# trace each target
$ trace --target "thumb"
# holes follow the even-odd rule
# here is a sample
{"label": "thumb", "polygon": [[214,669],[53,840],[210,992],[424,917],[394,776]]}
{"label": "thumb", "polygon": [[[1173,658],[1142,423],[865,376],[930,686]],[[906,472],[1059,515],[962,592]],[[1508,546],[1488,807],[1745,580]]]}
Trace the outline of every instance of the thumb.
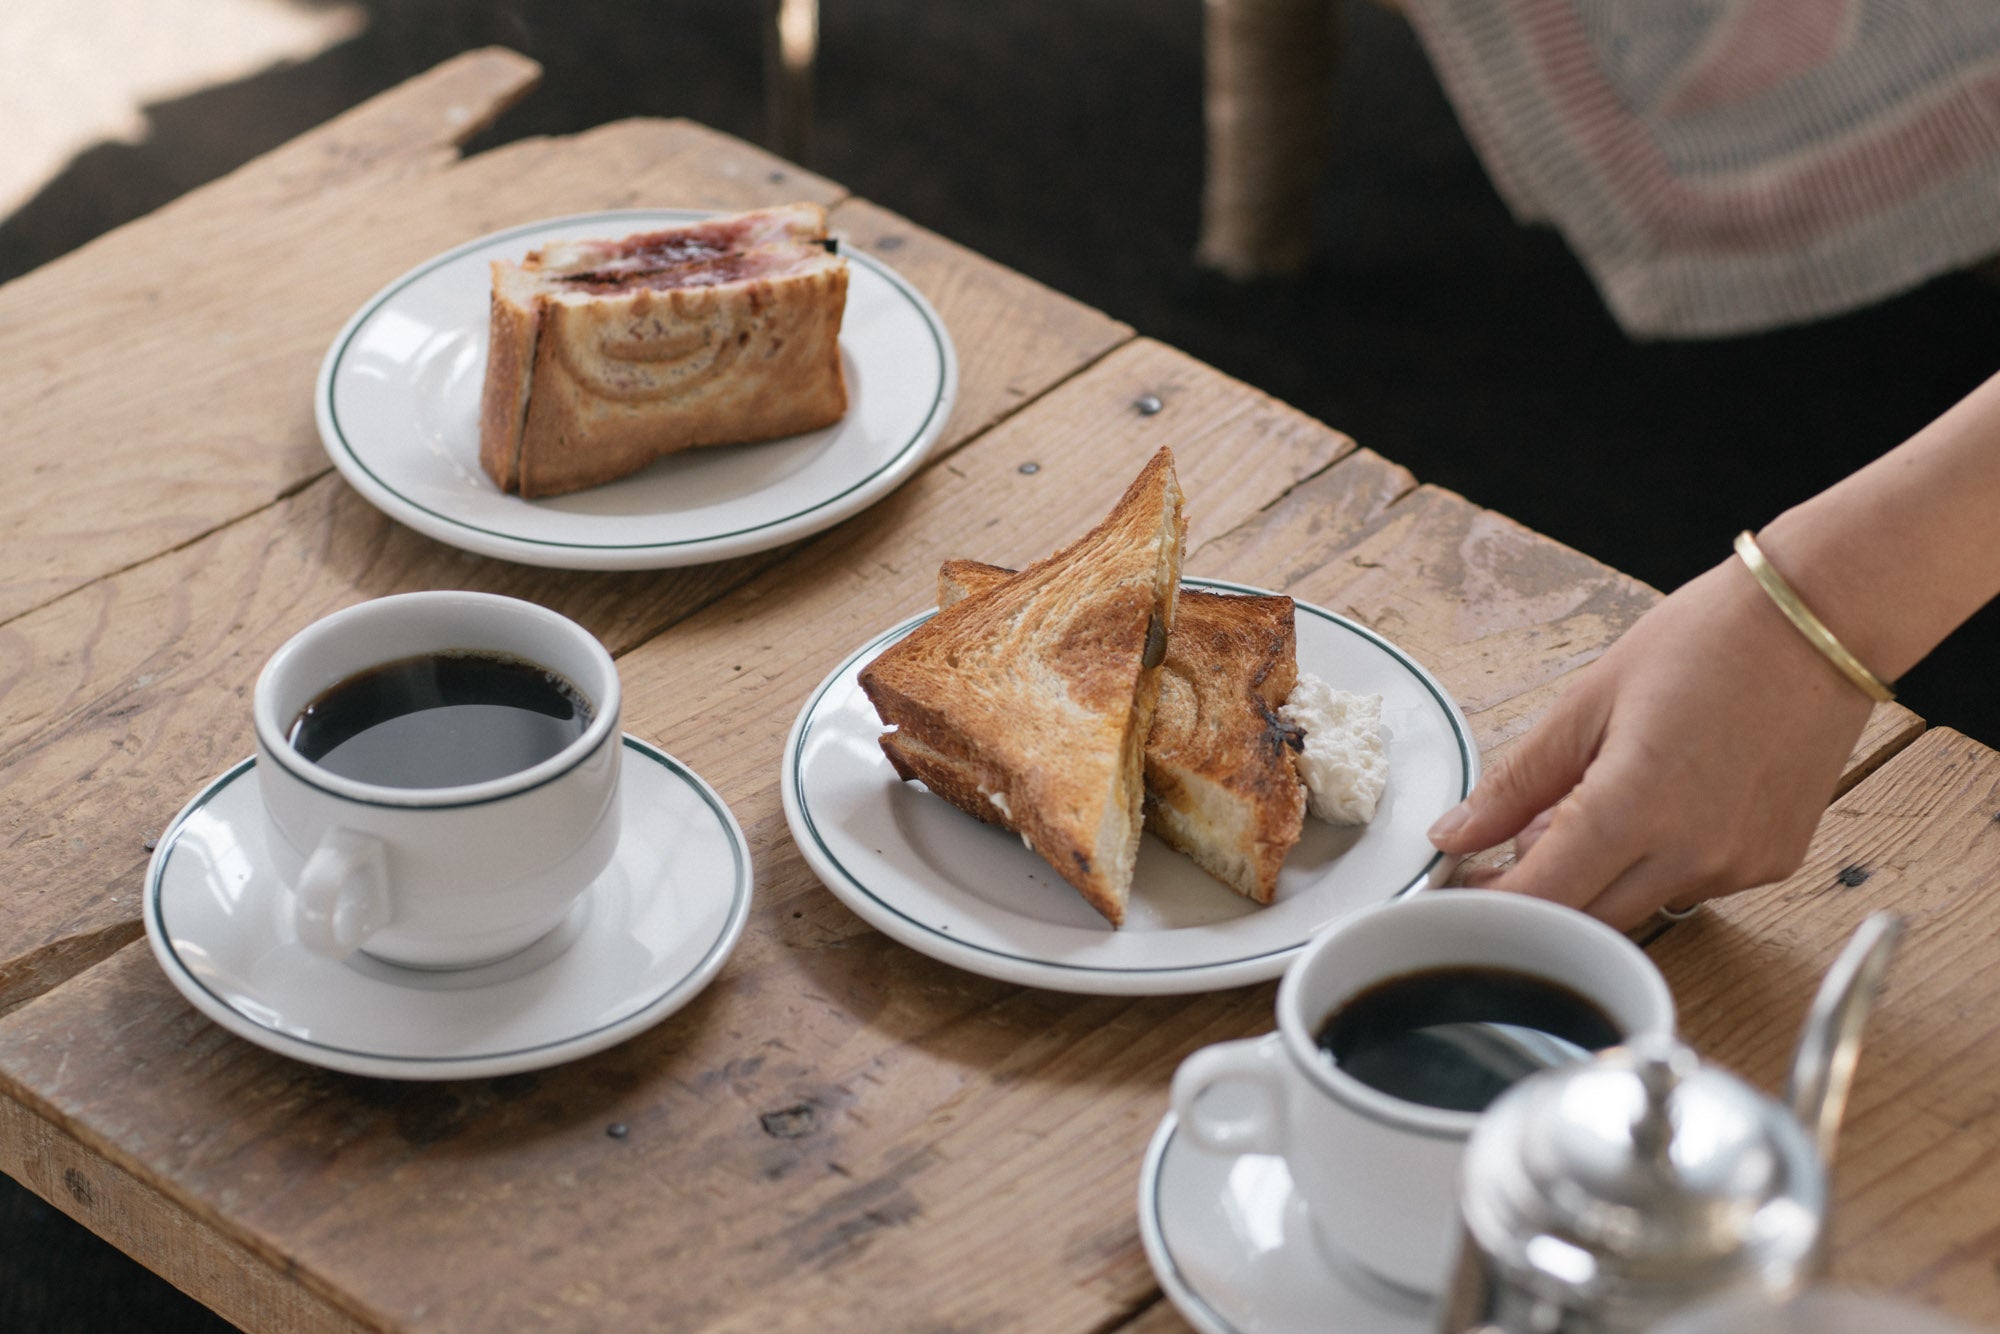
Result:
{"label": "thumb", "polygon": [[1575,788],[1595,754],[1600,734],[1595,709],[1573,695],[1565,696],[1541,722],[1504,754],[1463,802],[1441,816],[1428,832],[1429,840],[1442,851],[1459,854],[1490,848],[1513,836]]}

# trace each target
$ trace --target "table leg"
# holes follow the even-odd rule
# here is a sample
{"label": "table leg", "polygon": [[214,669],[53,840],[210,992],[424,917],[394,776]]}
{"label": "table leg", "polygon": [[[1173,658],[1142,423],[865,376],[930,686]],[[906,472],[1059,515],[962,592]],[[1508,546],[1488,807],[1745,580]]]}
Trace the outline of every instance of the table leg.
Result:
{"label": "table leg", "polygon": [[0,1170],[235,1325],[247,1331],[284,1331],[288,1334],[356,1334],[375,1326],[344,1311],[304,1286],[286,1264],[270,1260],[187,1211],[152,1186],[89,1149],[14,1099],[0,1096]]}
{"label": "table leg", "polygon": [[1314,206],[1332,143],[1332,90],[1338,46],[1338,10],[1333,0],[1204,0],[1204,31],[1207,158],[1197,261],[1237,281],[1298,273],[1310,262],[1316,233]]}
{"label": "table leg", "polygon": [[819,0],[765,0],[765,67],[768,147],[781,156],[799,163],[805,162],[811,130],[813,77],[819,41]]}

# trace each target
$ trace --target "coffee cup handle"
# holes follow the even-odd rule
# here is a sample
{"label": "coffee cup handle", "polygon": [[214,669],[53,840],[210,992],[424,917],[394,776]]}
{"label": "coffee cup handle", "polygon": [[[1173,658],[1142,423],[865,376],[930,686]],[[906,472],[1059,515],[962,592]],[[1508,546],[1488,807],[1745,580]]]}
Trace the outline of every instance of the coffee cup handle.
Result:
{"label": "coffee cup handle", "polygon": [[[1172,1103],[1180,1125],[1200,1147],[1222,1154],[1283,1153],[1290,1062],[1277,1033],[1258,1038],[1222,1043],[1196,1051],[1179,1066],[1172,1083]],[[1204,1107],[1204,1094],[1226,1086],[1251,1092],[1247,1105],[1226,1116],[1217,1112],[1211,1103]]]}
{"label": "coffee cup handle", "polygon": [[386,868],[385,847],[374,837],[341,827],[327,831],[303,867],[294,893],[294,919],[300,943],[313,952],[335,960],[345,959],[393,918]]}

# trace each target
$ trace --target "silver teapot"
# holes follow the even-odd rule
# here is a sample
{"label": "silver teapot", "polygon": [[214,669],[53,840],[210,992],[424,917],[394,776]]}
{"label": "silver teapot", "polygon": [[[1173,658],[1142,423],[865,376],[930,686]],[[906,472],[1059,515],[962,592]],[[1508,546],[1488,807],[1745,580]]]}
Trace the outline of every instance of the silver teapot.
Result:
{"label": "silver teapot", "polygon": [[1781,1302],[1801,1291],[1822,1269],[1829,1208],[1829,1166],[1859,1048],[1860,1032],[1903,922],[1883,912],[1866,920],[1822,981],[1795,1053],[1784,1103],[1777,1102],[1670,1037],[1636,1041],[1518,1083],[1486,1110],[1468,1143],[1462,1171],[1459,1254],[1441,1310],[1445,1334],[1638,1334],[1693,1303],[1722,1299]]}

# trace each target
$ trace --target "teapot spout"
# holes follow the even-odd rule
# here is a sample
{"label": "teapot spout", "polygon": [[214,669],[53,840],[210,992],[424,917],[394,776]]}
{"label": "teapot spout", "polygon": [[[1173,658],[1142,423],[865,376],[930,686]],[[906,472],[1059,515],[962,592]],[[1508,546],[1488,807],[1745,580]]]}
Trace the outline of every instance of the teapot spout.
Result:
{"label": "teapot spout", "polygon": [[1863,1026],[1880,987],[1888,963],[1905,923],[1899,914],[1878,911],[1863,922],[1824,977],[1803,1026],[1790,1071],[1785,1101],[1814,1143],[1822,1162],[1831,1166],[1837,1136],[1858,1058]]}

